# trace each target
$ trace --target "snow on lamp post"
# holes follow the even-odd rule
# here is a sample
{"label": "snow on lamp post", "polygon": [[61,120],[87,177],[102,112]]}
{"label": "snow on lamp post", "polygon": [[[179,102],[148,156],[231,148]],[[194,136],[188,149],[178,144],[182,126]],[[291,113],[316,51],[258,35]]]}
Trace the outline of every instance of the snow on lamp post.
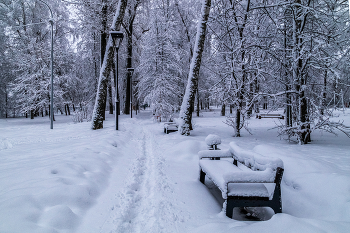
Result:
{"label": "snow on lamp post", "polygon": [[110,31],[110,34],[112,38],[113,42],[113,46],[115,50],[116,56],[116,70],[114,73],[115,92],[115,118],[116,130],[118,130],[118,116],[120,113],[119,93],[118,90],[118,51],[124,36],[122,32],[120,31]]}
{"label": "snow on lamp post", "polygon": [[132,117],[132,85],[133,87],[132,82],[132,77],[134,72],[134,68],[127,68],[128,72],[130,72],[130,109],[131,119]]}

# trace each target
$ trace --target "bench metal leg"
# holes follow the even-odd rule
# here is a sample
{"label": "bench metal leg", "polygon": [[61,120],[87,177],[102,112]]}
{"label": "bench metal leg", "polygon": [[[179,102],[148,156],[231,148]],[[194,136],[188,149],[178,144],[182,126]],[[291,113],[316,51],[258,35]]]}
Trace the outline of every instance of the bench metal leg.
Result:
{"label": "bench metal leg", "polygon": [[272,202],[270,206],[273,210],[274,210],[275,214],[280,213],[282,213],[282,205],[280,200],[276,200]]}
{"label": "bench metal leg", "polygon": [[204,184],[205,184],[205,175],[206,175],[202,170],[201,168],[200,173],[200,182]]}
{"label": "bench metal leg", "polygon": [[234,205],[233,206],[233,202],[229,200],[225,201],[227,202],[226,207],[226,215],[228,218],[232,218]]}

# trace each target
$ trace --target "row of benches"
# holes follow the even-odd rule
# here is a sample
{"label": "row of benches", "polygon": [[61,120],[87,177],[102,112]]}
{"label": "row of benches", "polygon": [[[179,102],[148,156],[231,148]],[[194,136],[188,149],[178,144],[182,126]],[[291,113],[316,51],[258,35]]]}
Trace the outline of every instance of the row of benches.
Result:
{"label": "row of benches", "polygon": [[284,170],[282,160],[275,158],[268,158],[254,152],[241,149],[238,145],[233,142],[228,146],[230,146],[229,150],[207,150],[199,152],[200,182],[205,183],[205,177],[209,178],[220,190],[225,201],[224,209],[226,210],[226,216],[232,219],[233,207],[262,207],[264,206],[271,207],[275,213],[282,213],[281,190],[280,186]]}

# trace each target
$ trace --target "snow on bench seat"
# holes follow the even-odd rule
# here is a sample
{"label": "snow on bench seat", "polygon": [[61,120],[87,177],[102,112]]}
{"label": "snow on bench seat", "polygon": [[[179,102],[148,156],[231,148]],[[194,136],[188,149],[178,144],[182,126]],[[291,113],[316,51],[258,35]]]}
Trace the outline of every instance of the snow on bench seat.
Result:
{"label": "snow on bench seat", "polygon": [[178,131],[178,124],[175,122],[165,122],[164,125],[164,133],[168,134],[169,132],[173,132]]}
{"label": "snow on bench seat", "polygon": [[[206,160],[202,159],[198,162],[203,172],[207,175],[209,179],[213,181],[216,186],[222,191],[222,196],[225,200],[229,196],[250,196],[269,197],[271,196],[263,183],[270,183],[274,182],[275,173],[270,169],[265,170],[267,171],[244,171],[230,162],[225,160]],[[246,183],[243,185],[240,183]]]}
{"label": "snow on bench seat", "polygon": [[226,175],[228,176],[235,172],[242,172],[242,170],[228,161],[220,160],[203,160],[203,159],[199,161],[200,167],[201,167],[203,172],[213,181],[218,188],[222,191],[223,195],[227,193],[227,183],[225,179]]}
{"label": "snow on bench seat", "polygon": [[270,169],[276,170],[278,167],[283,168],[283,162],[281,159],[277,158],[266,157],[257,153],[253,152],[254,151],[245,150],[238,146],[235,142],[231,142],[229,145],[231,154],[233,154],[235,159],[253,170],[265,170],[268,168],[272,168]]}

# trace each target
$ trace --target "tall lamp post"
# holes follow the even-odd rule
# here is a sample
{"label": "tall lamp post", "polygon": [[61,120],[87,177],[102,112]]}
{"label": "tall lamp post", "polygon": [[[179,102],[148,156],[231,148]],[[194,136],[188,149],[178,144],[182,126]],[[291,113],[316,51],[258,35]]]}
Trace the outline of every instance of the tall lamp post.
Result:
{"label": "tall lamp post", "polygon": [[118,130],[118,116],[120,113],[119,93],[118,90],[118,51],[124,36],[122,32],[120,31],[110,31],[110,34],[112,38],[113,44],[114,50],[115,48],[116,58],[116,72],[114,72],[115,93],[115,118],[116,130]]}
{"label": "tall lamp post", "polygon": [[132,117],[132,94],[133,96],[132,91],[132,86],[133,88],[132,81],[132,77],[134,72],[134,68],[127,68],[128,72],[130,72],[130,109],[131,119]]}
{"label": "tall lamp post", "polygon": [[51,25],[51,79],[50,81],[51,85],[51,89],[50,106],[50,121],[51,121],[50,125],[50,129],[53,129],[53,113],[54,115],[53,108],[53,72],[53,23],[54,25],[53,15],[52,11],[50,7],[45,1],[41,0],[38,0],[41,2],[46,5],[49,9],[51,17],[51,18],[49,21],[49,22]]}

